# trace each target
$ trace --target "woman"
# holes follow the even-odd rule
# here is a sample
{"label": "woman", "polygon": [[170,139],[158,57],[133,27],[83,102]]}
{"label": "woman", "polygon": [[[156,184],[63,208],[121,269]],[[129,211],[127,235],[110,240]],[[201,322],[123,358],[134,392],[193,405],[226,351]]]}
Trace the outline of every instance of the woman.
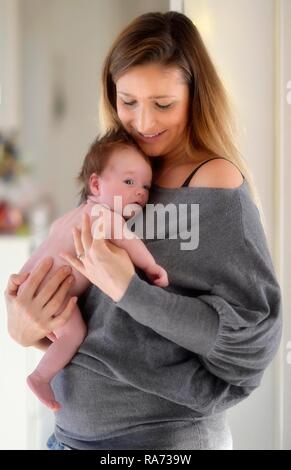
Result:
{"label": "woman", "polygon": [[[225,410],[247,397],[259,384],[264,371],[276,353],[281,333],[281,296],[256,204],[251,196],[254,192],[249,173],[231,138],[226,94],[195,26],[182,13],[147,13],[135,19],[118,37],[105,60],[103,75],[103,117],[106,129],[124,128],[153,160],[154,182],[149,203],[171,205],[178,210],[183,204],[199,206],[199,240],[194,247],[180,248],[186,233],[173,238],[166,223],[165,238],[156,233],[144,243],[169,274],[170,286],[164,289],[149,284],[141,272],[135,272],[127,253],[104,240],[92,240],[88,219],[84,219],[82,231],[75,234],[76,257],[64,256],[94,284],[78,302],[88,324],[88,335],[72,362],[55,379],[53,385],[56,396],[63,406],[56,416],[55,434],[49,441],[50,448],[101,449],[231,449],[231,436],[225,417]],[[26,276],[11,275],[6,293],[10,335],[23,346],[47,347],[47,334],[66,322],[74,306],[69,302],[61,317],[53,317],[68,290],[67,273],[61,269],[41,291],[35,291],[52,265],[49,259],[32,273],[22,294],[17,298],[17,289]],[[187,215],[188,223],[194,221]]]}

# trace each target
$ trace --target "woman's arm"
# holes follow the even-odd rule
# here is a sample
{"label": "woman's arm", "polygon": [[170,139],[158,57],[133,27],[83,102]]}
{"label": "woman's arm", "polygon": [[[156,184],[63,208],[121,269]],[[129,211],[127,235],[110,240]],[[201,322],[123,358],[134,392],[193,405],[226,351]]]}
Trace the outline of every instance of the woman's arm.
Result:
{"label": "woman's arm", "polygon": [[[116,305],[122,309],[138,322],[152,329],[162,336],[199,355],[202,363],[211,373],[228,383],[239,386],[255,386],[259,385],[263,372],[275,355],[281,336],[281,300],[280,289],[276,281],[266,286],[248,286],[248,290],[253,288],[257,297],[253,312],[246,306],[235,305],[218,295],[203,295],[196,297],[190,297],[174,294],[158,287],[150,285],[135,274],[122,298]],[[242,289],[247,286],[240,286]]]}
{"label": "woman's arm", "polygon": [[[19,275],[11,275],[5,293],[7,312],[8,332],[13,339],[21,345],[25,347],[34,345],[42,349],[48,346],[47,340],[43,340],[47,334],[65,324],[73,311],[77,298],[74,297],[69,300],[66,307],[62,313],[56,317],[53,316],[59,309],[68,293],[71,286],[69,279],[71,269],[68,267],[59,269],[54,275],[38,293],[38,289],[42,281],[51,268],[53,264],[52,258],[45,258],[31,273],[27,280],[28,273],[23,273]],[[19,296],[17,295],[18,287],[27,279],[26,285]]]}

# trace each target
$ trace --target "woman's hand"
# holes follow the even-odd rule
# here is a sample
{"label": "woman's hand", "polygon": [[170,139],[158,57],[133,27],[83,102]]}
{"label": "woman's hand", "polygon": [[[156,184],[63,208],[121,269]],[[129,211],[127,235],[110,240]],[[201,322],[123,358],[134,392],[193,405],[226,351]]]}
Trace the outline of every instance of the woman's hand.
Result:
{"label": "woman's hand", "polygon": [[[8,330],[11,337],[22,346],[30,346],[46,336],[46,335],[59,327],[64,325],[74,309],[78,297],[74,297],[69,300],[64,310],[56,318],[54,315],[62,305],[71,286],[71,283],[74,278],[70,276],[71,268],[68,266],[60,268],[48,282],[37,292],[39,286],[46,275],[51,268],[53,263],[52,258],[46,258],[31,272],[28,280],[27,278],[29,273],[24,273],[16,275],[11,275],[5,292],[5,297],[7,310]],[[27,282],[19,296],[17,296],[18,287],[26,280]]]}
{"label": "woman's hand", "polygon": [[67,253],[61,253],[60,256],[73,266],[77,270],[116,302],[120,300],[124,294],[135,272],[133,264],[127,252],[123,249],[118,247],[109,241],[102,238],[96,239],[92,237],[90,218],[88,214],[84,212],[82,222],[81,232],[75,227],[73,231],[74,242],[77,255],[81,255],[80,258],[74,257]]}

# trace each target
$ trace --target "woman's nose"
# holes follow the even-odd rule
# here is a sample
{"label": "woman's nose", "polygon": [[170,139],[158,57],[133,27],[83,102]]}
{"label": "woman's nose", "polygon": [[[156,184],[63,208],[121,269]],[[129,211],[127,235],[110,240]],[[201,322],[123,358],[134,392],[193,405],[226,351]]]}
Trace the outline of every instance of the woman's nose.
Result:
{"label": "woman's nose", "polygon": [[135,126],[137,131],[143,134],[150,134],[151,132],[155,132],[155,121],[153,113],[149,110],[143,109],[141,110],[140,110],[136,116],[136,121]]}

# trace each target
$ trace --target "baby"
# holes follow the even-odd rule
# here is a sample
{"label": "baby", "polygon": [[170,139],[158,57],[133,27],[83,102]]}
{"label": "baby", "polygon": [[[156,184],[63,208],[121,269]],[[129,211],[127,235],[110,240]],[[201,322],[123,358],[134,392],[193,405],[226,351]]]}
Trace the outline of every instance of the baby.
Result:
{"label": "baby", "polygon": [[[147,204],[152,175],[150,161],[127,135],[121,132],[110,132],[101,138],[95,140],[85,158],[78,180],[83,186],[81,193],[83,203],[78,207],[70,211],[58,219],[52,224],[49,235],[22,268],[20,272],[30,272],[44,257],[51,256],[54,260],[53,267],[41,284],[39,288],[49,280],[57,269],[65,264],[63,259],[59,256],[62,251],[76,256],[72,233],[73,227],[81,228],[83,211],[86,211],[91,217],[92,235],[96,237],[100,235],[98,231],[98,217],[102,210],[102,219],[103,233],[113,243],[125,249],[135,265],[143,270],[152,282],[161,287],[168,286],[168,277],[166,271],[158,265],[142,241],[126,227],[125,220],[132,216],[132,209],[141,209]],[[86,327],[77,304],[73,313],[65,325],[47,336],[52,342],[34,371],[27,377],[27,383],[31,389],[44,404],[55,411],[60,408],[60,404],[56,401],[50,383],[53,378],[74,356],[86,336]],[[56,315],[62,311],[71,296],[79,296],[90,284],[88,280],[73,268],[73,281],[67,297]],[[121,224],[123,230],[115,231],[116,222]],[[122,204],[114,204],[117,195]],[[18,293],[20,293],[26,281],[20,287]]]}

